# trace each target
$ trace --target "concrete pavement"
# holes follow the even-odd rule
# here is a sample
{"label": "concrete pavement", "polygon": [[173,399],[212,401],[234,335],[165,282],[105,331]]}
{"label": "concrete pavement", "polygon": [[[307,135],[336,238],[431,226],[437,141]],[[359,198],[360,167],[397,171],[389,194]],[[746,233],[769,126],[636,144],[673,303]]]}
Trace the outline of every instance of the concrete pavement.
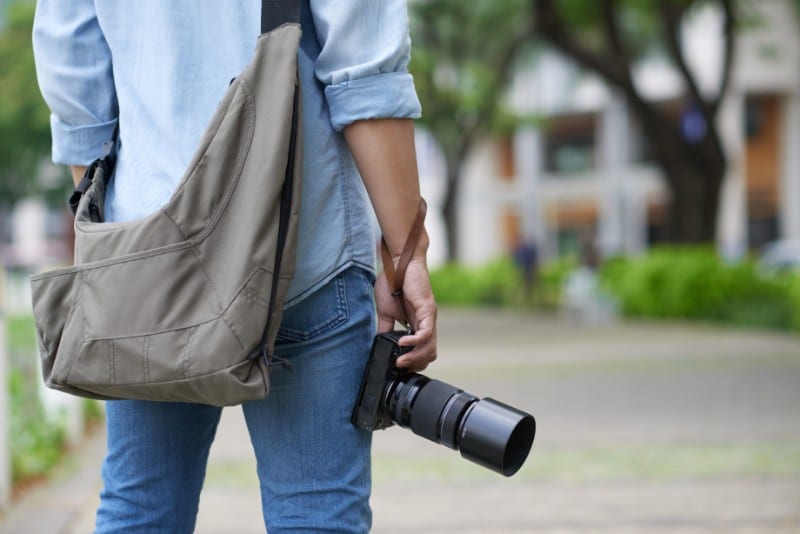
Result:
{"label": "concrete pavement", "polygon": [[[440,319],[441,357],[427,373],[481,396],[490,396],[534,413],[539,427],[533,451],[524,468],[509,480],[466,462],[455,453],[396,427],[376,434],[374,452],[374,532],[800,532],[800,336],[675,324],[631,323],[587,327],[547,318],[496,311],[442,310]],[[197,533],[263,533],[254,463],[240,409],[227,409],[212,451],[198,519]],[[26,496],[0,524],[0,532],[86,533],[92,530],[104,438],[97,434],[54,482]]]}

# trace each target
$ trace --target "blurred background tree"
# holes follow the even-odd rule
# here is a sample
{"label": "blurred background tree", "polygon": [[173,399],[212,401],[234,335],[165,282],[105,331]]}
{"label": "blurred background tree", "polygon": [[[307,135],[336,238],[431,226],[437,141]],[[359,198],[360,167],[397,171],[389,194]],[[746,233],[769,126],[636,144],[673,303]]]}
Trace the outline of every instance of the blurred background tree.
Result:
{"label": "blurred background tree", "polygon": [[[747,7],[755,0],[601,0],[593,3],[582,0],[516,0],[498,1],[421,0],[411,3],[413,51],[411,65],[423,109],[421,124],[430,131],[442,149],[447,167],[446,188],[443,209],[448,241],[447,258],[458,258],[456,213],[461,167],[470,150],[481,137],[501,125],[508,127],[517,119],[502,102],[516,65],[534,60],[531,50],[537,43],[549,46],[600,78],[625,98],[629,109],[646,135],[653,161],[662,169],[671,197],[664,238],[669,242],[708,243],[715,237],[720,190],[728,168],[728,159],[719,128],[719,117],[731,80],[739,32],[753,22]],[[680,39],[685,21],[709,5],[721,12],[723,49],[719,79],[713,89],[702,88]],[[664,56],[674,67],[684,86],[685,109],[678,116],[646,97],[634,81],[634,70],[648,54]]]}
{"label": "blurred background tree", "polygon": [[38,90],[31,39],[34,10],[34,2],[20,0],[12,2],[4,7],[0,22],[0,101],[0,199],[0,209],[7,209],[22,197],[32,194],[45,193],[50,197],[55,196],[62,197],[63,187],[54,191],[52,185],[41,183],[38,170],[49,153],[50,145],[49,112]]}
{"label": "blurred background tree", "polygon": [[525,0],[474,0],[468,3],[461,0],[429,0],[410,3],[413,50],[410,67],[423,109],[421,123],[434,137],[442,150],[446,165],[446,187],[442,209],[446,229],[448,262],[458,258],[458,233],[457,204],[462,166],[467,155],[484,134],[501,129],[508,129],[524,118],[514,116],[504,104],[503,96],[517,60],[530,50],[533,28]]}
{"label": "blurred background tree", "polygon": [[[718,126],[718,117],[730,82],[736,49],[737,33],[742,26],[745,1],[727,0],[604,0],[596,2],[577,0],[532,0],[537,34],[543,41],[598,76],[623,95],[631,111],[647,135],[654,160],[663,171],[672,196],[665,237],[668,241],[698,243],[714,241],[720,189],[725,176],[728,162]],[[702,91],[696,74],[692,71],[680,38],[682,25],[697,9],[713,4],[723,15],[724,48],[721,74],[714,91]],[[646,99],[634,82],[633,71],[642,55],[655,51],[663,53],[671,62],[682,79],[687,103],[684,113],[678,117],[670,116],[655,102]]]}

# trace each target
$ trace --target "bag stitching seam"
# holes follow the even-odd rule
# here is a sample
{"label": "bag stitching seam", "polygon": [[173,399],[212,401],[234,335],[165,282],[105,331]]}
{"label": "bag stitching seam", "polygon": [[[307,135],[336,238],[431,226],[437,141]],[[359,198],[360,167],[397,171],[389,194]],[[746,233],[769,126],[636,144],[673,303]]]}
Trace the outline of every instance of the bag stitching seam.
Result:
{"label": "bag stitching seam", "polygon": [[[225,374],[232,369],[242,366],[248,363],[254,364],[257,362],[244,360],[222,369],[199,375],[194,376],[190,378],[183,378],[154,382],[149,382],[148,385],[156,386],[173,384],[206,378],[221,373]],[[110,387],[114,386],[127,387],[138,387],[143,385],[137,382],[132,383],[112,384],[79,384],[63,383],[63,385],[78,389],[85,389],[85,387],[92,387],[93,385],[103,387]],[[90,392],[90,390],[85,390]]]}
{"label": "bag stitching seam", "polygon": [[[248,150],[239,152],[232,175],[236,176],[225,189],[221,200],[205,228],[194,237],[177,243],[173,243],[152,249],[130,253],[129,257],[122,256],[86,263],[61,270],[42,273],[31,277],[31,281],[38,281],[60,276],[64,276],[79,272],[83,272],[153,257],[191,247],[205,240],[218,223],[231,199],[234,191],[238,185],[244,168],[244,164],[252,148],[255,123],[253,119],[254,104],[252,95],[245,81],[241,80],[241,88],[244,94],[243,111],[247,138],[250,146]],[[170,215],[166,214],[169,220],[177,227],[180,234],[184,235],[180,228]]]}
{"label": "bag stitching seam", "polygon": [[115,347],[114,340],[110,338],[109,343],[110,350],[109,351],[109,369],[111,384],[116,384],[116,376]]}
{"label": "bag stitching seam", "polygon": [[205,227],[192,240],[197,243],[204,241],[209,236],[225,213],[228,206],[239,183],[240,183],[246,161],[253,147],[255,123],[255,102],[246,80],[242,79],[240,82],[240,88],[244,96],[244,102],[242,107],[243,119],[245,122],[244,127],[246,130],[245,138],[248,144],[248,149],[238,153],[232,176],[234,178],[229,180],[229,185],[224,189],[222,197],[220,201]]}
{"label": "bag stitching seam", "polygon": [[195,258],[197,266],[210,285],[215,299],[216,308],[219,311],[223,310],[223,306],[217,285],[208,273],[204,265],[196,248],[195,244],[191,244],[191,250]]}
{"label": "bag stitching seam", "polygon": [[194,328],[189,331],[187,340],[184,348],[182,360],[181,364],[184,378],[188,379],[190,378],[189,369],[189,362],[191,350],[191,346],[198,328]]}
{"label": "bag stitching seam", "polygon": [[[175,328],[170,328],[161,330],[129,335],[123,335],[100,337],[86,337],[83,341],[88,342],[101,341],[109,339],[132,339],[178,331],[201,326],[223,318],[225,313],[229,310],[234,303],[237,297],[252,278],[256,271],[262,271],[268,274],[272,274],[272,272],[266,269],[257,266],[254,271],[242,285],[238,288],[231,301],[219,314],[206,320],[191,324]],[[284,280],[292,280],[288,275],[279,277]]]}
{"label": "bag stitching seam", "polygon": [[149,358],[149,353],[151,342],[151,336],[143,336],[143,343],[144,344],[143,351],[143,363],[144,379],[145,383],[150,383]]}

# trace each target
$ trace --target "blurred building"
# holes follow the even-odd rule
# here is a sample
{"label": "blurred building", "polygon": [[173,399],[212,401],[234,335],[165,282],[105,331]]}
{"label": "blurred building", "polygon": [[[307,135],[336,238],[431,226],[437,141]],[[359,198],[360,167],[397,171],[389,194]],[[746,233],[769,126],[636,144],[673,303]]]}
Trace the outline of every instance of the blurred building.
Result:
{"label": "blurred building", "polygon": [[[507,138],[490,140],[475,150],[466,163],[460,215],[462,261],[477,264],[507,252],[520,241],[535,242],[544,257],[576,252],[588,238],[603,254],[637,253],[660,240],[669,193],[658,167],[649,161],[645,132],[640,131],[622,99],[600,80],[553,51],[545,51],[530,68],[517,73],[509,98],[519,112],[543,117],[541,128],[525,127]],[[719,251],[733,258],[777,239],[800,239],[800,29],[794,7],[786,0],[768,0],[751,4],[759,11],[758,22],[739,34],[736,59],[729,91],[720,112],[719,127],[728,151],[729,169],[721,196],[718,230]],[[684,29],[682,43],[701,88],[716,88],[722,64],[722,16],[710,8],[696,15]],[[644,95],[691,126],[691,111],[686,108],[681,79],[666,59],[651,56],[635,73],[635,80]],[[441,195],[442,162],[421,137],[420,160],[424,191],[434,203]],[[433,242],[443,243],[442,221],[431,220]],[[433,262],[442,259],[443,250],[432,249]]]}
{"label": "blurred building", "polygon": [[[536,243],[540,258],[575,253],[588,242],[593,242],[602,254],[637,253],[660,240],[669,192],[662,179],[660,169],[649,160],[646,136],[638,127],[622,99],[599,79],[579,69],[574,63],[552,51],[544,51],[529,68],[518,71],[509,95],[512,106],[522,113],[543,117],[541,128],[526,127],[505,138],[489,140],[474,149],[466,161],[460,200],[460,260],[477,264],[505,254],[521,243]],[[718,120],[728,149],[729,171],[721,196],[718,230],[718,249],[731,258],[779,239],[800,240],[800,25],[791,0],[763,0],[748,4],[759,11],[758,22],[739,34],[732,82]],[[47,210],[39,200],[22,202],[11,217],[0,214],[0,260],[4,266],[21,272],[70,261],[71,247],[70,217],[62,210]],[[721,14],[709,9],[695,16],[683,30],[683,45],[701,87],[715,89],[722,65]],[[634,79],[644,95],[677,116],[687,113],[681,79],[666,59],[653,56],[639,66]],[[445,166],[432,138],[420,130],[417,139],[423,193],[433,207],[442,204]],[[432,240],[429,256],[433,265],[445,258],[445,231],[438,209],[430,209],[427,224]]]}
{"label": "blurred building", "polygon": [[64,207],[59,209],[50,207],[40,198],[28,198],[17,203],[11,213],[0,211],[0,267],[3,271],[0,275],[0,309],[8,313],[25,313],[29,311],[31,301],[29,277],[31,273],[42,269],[46,266],[55,267],[70,263],[72,259],[72,247],[71,216]]}

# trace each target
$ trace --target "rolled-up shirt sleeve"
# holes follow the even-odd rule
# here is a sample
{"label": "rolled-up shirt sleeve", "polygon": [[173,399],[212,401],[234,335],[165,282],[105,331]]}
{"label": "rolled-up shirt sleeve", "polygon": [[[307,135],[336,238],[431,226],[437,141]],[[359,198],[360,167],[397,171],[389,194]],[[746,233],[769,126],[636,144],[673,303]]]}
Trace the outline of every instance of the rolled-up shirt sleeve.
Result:
{"label": "rolled-up shirt sleeve", "polygon": [[410,54],[410,42],[406,0],[341,0],[334,2],[327,0],[311,0],[311,6],[321,51],[315,65],[315,75],[325,86],[325,96],[329,109],[333,127],[338,130],[357,120],[381,118],[418,118],[422,113],[412,77],[407,70]]}
{"label": "rolled-up shirt sleeve", "polygon": [[112,138],[117,121],[118,109],[112,69],[111,53],[97,19],[93,0],[38,0],[33,29],[33,44],[38,82],[43,96],[51,111],[52,158],[55,163],[74,165],[86,165],[99,156],[104,142]]}

